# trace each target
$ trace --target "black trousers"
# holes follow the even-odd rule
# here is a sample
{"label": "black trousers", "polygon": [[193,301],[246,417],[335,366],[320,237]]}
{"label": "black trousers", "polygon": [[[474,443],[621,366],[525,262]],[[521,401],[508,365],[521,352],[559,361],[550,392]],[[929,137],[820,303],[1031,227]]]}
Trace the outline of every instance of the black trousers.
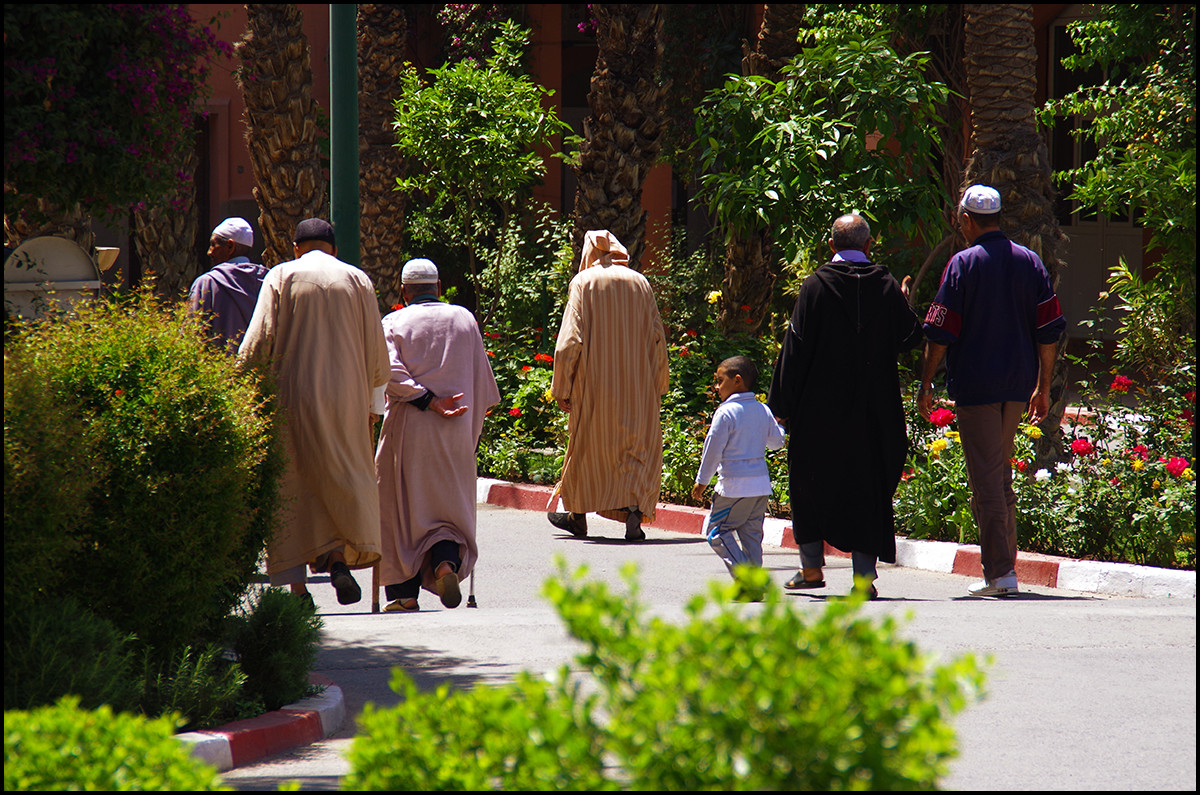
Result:
{"label": "black trousers", "polygon": [[[444,562],[450,562],[456,572],[461,564],[458,543],[450,540],[443,540],[434,544],[428,553],[429,564],[434,571]],[[417,598],[419,594],[421,583],[421,574],[419,573],[412,578],[402,583],[385,585],[385,594],[388,601]]]}

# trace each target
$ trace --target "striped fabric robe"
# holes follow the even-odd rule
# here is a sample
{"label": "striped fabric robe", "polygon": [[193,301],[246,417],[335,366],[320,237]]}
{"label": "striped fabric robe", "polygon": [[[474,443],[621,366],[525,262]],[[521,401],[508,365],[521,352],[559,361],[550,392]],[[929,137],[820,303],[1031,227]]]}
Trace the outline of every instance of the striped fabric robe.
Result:
{"label": "striped fabric robe", "polygon": [[587,233],[579,273],[573,278],[556,345],[551,393],[556,399],[569,401],[568,440],[560,482],[555,491],[567,511],[578,513],[592,512],[622,522],[629,506],[637,506],[646,522],[652,522],[661,490],[662,438],[660,419],[661,397],[668,389],[668,365],[665,334],[655,299],[646,277],[627,267],[628,253],[608,231]]}

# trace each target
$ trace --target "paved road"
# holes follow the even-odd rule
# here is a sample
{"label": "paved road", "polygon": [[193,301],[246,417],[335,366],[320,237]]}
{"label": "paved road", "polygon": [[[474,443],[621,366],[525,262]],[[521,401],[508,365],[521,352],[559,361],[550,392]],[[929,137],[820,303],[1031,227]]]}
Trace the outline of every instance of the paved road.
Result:
{"label": "paved road", "polygon": [[[942,786],[967,790],[1196,789],[1196,600],[1110,597],[1037,587],[1007,601],[965,598],[968,577],[881,565],[879,601],[863,606],[865,614],[911,616],[903,631],[929,653],[951,656],[969,651],[993,656],[986,699],[962,712],[955,720],[961,752]],[[546,671],[572,659],[576,648],[539,592],[543,582],[555,572],[554,557],[562,554],[572,567],[586,563],[592,576],[619,585],[621,565],[635,560],[641,569],[642,598],[654,614],[683,620],[683,605],[712,579],[726,576],[721,562],[698,536],[647,529],[648,541],[636,546],[622,542],[623,525],[589,516],[593,538],[579,541],[552,529],[540,513],[479,505],[481,562],[474,583],[478,609],[444,610],[433,595],[421,594],[422,612],[411,614],[371,614],[366,586],[361,605],[340,607],[327,583],[313,587],[326,626],[317,669],[344,689],[348,718],[340,731],[329,739],[224,775],[229,784],[243,790],[273,790],[282,781],[299,780],[305,789],[336,789],[348,766],[340,755],[354,737],[353,718],[367,700],[385,706],[399,699],[387,686],[391,667],[403,665],[422,687],[504,681],[519,670]],[[794,572],[798,558],[794,550],[767,549],[765,563],[780,584]],[[831,558],[826,573],[829,594],[846,593],[850,584],[849,559]],[[801,610],[821,610],[825,597],[810,592],[786,597]],[[357,572],[360,584],[369,585],[369,572]]]}

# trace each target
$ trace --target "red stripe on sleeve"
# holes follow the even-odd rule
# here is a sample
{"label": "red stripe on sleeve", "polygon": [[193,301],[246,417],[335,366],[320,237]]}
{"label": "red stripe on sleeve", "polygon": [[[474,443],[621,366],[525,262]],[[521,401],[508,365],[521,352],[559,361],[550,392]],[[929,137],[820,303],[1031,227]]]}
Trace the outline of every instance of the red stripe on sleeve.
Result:
{"label": "red stripe on sleeve", "polygon": [[1041,328],[1061,317],[1062,312],[1056,295],[1038,305],[1037,310],[1037,328]]}

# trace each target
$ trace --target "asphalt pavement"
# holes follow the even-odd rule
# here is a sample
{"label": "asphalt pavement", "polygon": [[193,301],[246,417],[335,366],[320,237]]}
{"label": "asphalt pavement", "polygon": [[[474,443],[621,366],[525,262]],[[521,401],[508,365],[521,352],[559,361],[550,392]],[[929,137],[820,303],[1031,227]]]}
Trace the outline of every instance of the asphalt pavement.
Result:
{"label": "asphalt pavement", "polygon": [[[903,633],[929,654],[946,658],[969,652],[990,657],[986,697],[954,718],[960,751],[942,787],[966,790],[1188,790],[1196,789],[1196,627],[1195,572],[1168,573],[1136,567],[1071,570],[1071,561],[1033,560],[1019,596],[996,599],[969,598],[971,550],[925,544],[902,545],[898,566],[879,565],[879,600],[863,605],[865,615],[894,615],[904,621]],[[388,685],[393,666],[403,667],[422,689],[509,681],[518,671],[547,672],[572,661],[578,649],[540,593],[561,555],[571,569],[586,564],[592,577],[622,588],[620,569],[629,561],[639,566],[642,599],[652,614],[682,622],[687,601],[713,581],[727,578],[723,564],[698,534],[699,511],[663,511],[641,544],[623,541],[623,525],[590,516],[590,537],[576,540],[546,523],[543,489],[506,490],[481,481],[478,532],[480,559],[472,583],[477,608],[444,609],[433,594],[421,593],[421,612],[406,614],[371,613],[370,569],[355,572],[365,596],[357,605],[339,606],[326,577],[314,578],[310,586],[325,624],[315,675],[329,686],[324,695],[279,715],[243,725],[240,759],[225,763],[224,781],[240,790],[274,790],[281,782],[298,781],[305,790],[336,789],[349,767],[342,755],[354,736],[354,718],[368,701],[384,707],[400,700]],[[848,557],[828,557],[825,590],[789,593],[785,598],[799,610],[820,611],[829,596],[847,593],[852,579]],[[786,528],[769,529],[764,563],[779,586],[795,572],[799,561]]]}

